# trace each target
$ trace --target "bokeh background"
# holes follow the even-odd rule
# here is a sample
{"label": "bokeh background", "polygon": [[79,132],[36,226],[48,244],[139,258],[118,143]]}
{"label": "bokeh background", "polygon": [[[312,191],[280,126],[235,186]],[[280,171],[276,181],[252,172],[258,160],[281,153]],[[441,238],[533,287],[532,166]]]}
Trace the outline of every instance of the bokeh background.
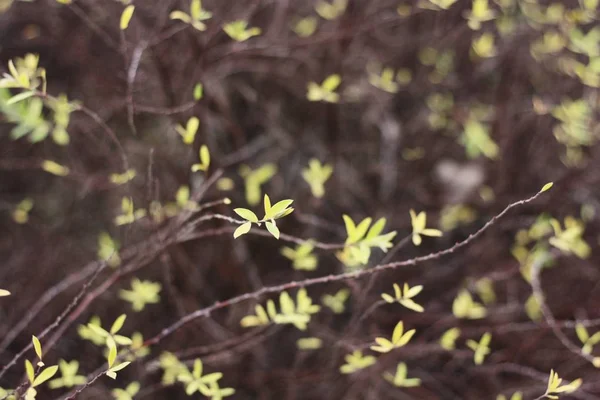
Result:
{"label": "bokeh background", "polygon": [[[315,302],[346,287],[350,295],[339,315],[324,305],[304,333],[287,324],[243,329],[238,322],[269,296],[237,304],[191,322],[150,348],[151,353],[122,371],[116,382],[104,377],[77,396],[82,399],[107,399],[113,389],[137,380],[142,386],[135,399],[187,398],[181,384],[163,385],[157,361],[162,351],[171,351],[189,365],[201,357],[207,371],[223,371],[223,386],[236,388],[235,399],[491,399],[520,390],[527,400],[543,395],[551,367],[568,381],[582,377],[582,389],[563,398],[600,399],[598,371],[581,351],[582,344],[575,332],[575,321],[583,321],[591,334],[600,329],[600,294],[598,265],[600,172],[599,132],[600,33],[597,1],[474,0],[369,1],[205,0],[201,6],[212,13],[204,31],[168,17],[173,10],[189,12],[190,0],[134,1],[135,11],[127,29],[118,29],[125,3],[111,0],[34,1],[0,1],[0,62],[6,73],[8,61],[34,52],[47,72],[48,93],[78,102],[96,114],[72,111],[68,125],[69,145],[58,145],[50,136],[39,142],[10,136],[18,122],[10,119],[6,96],[0,102],[0,286],[13,293],[0,301],[0,365],[4,365],[70,305],[88,282],[80,300],[41,343],[48,343],[47,362],[79,359],[81,375],[92,374],[105,361],[101,348],[80,338],[77,327],[98,315],[104,327],[122,313],[129,315],[122,333],[139,332],[148,339],[194,310],[268,286],[347,271],[332,250],[315,249],[319,267],[313,271],[295,270],[279,250],[289,244],[257,233],[233,240],[234,224],[216,219],[186,230],[191,217],[143,218],[130,225],[114,226],[123,197],[131,196],[137,209],[172,202],[183,184],[204,203],[228,197],[234,207],[262,208],[247,205],[245,172],[272,164],[277,173],[260,187],[274,199],[293,198],[296,211],[278,224],[284,234],[342,245],[346,237],[342,216],[387,218],[386,230],[397,230],[396,244],[412,233],[409,210],[426,211],[428,226],[444,231],[442,238],[426,238],[418,248],[409,241],[387,254],[375,249],[366,267],[407,259],[448,248],[475,232],[510,203],[533,195],[548,181],[555,186],[533,202],[512,210],[466,248],[436,260],[347,281],[311,286],[308,291]],[[339,373],[345,356],[357,348],[374,355],[368,348],[376,336],[389,337],[398,320],[417,332],[408,346],[377,357],[376,364],[350,375]],[[136,278],[161,283],[160,301],[136,313],[118,294]],[[425,286],[416,299],[426,310],[419,314],[396,304],[371,308],[394,283]],[[301,173],[313,157],[334,167],[323,198],[315,198]],[[527,274],[535,250],[549,257],[538,279],[554,324],[536,308]],[[120,244],[121,269],[98,269],[98,236],[105,231]],[[484,319],[457,318],[453,313],[454,298],[464,289],[488,309]],[[335,74],[341,77],[337,102],[309,101],[306,87]],[[419,388],[395,387],[381,376],[395,370],[398,362],[406,362],[410,376],[422,379]],[[222,26],[237,19],[261,29],[261,34],[240,42],[227,35]],[[484,332],[492,333],[491,352],[479,367],[465,341],[478,340]],[[208,174],[190,172],[202,144],[209,146],[212,162]],[[197,116],[200,127],[191,145],[184,144],[176,128]],[[23,380],[22,359],[0,379],[0,387],[14,388]],[[550,243],[552,217],[571,232],[562,249]],[[462,330],[454,351],[439,346],[440,335],[455,326]],[[67,177],[54,176],[40,168],[42,160],[53,160],[71,169]],[[123,157],[137,176],[124,186],[112,183],[109,175],[124,172]],[[308,336],[322,339],[321,349],[299,351],[296,340]],[[63,398],[70,390],[42,388],[37,398]],[[25,222],[14,215],[25,198],[33,200]],[[220,204],[204,212],[235,216],[231,206]],[[194,86],[202,83],[202,98],[194,99]]]}

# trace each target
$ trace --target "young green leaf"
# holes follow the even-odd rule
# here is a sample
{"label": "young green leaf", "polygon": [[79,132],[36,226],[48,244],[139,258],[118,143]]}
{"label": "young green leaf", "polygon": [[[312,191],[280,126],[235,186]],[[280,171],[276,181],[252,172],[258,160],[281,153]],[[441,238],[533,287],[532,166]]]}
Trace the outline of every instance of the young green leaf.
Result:
{"label": "young green leaf", "polygon": [[32,387],[35,387],[40,385],[50,379],[55,375],[58,370],[58,365],[53,365],[55,366],[50,366],[41,371],[39,375],[33,380]]}
{"label": "young green leaf", "polygon": [[123,30],[127,29],[131,20],[132,17],[135,10],[135,6],[133,5],[128,5],[124,10],[121,15],[120,22],[120,29]]}
{"label": "young green leaf", "polygon": [[193,95],[193,96],[196,101],[200,100],[203,96],[203,87],[202,83],[197,83],[194,88]]}
{"label": "young green leaf", "polygon": [[247,222],[241,225],[235,230],[233,235],[234,239],[246,234],[250,231],[252,223],[251,222]]}
{"label": "young green leaf", "polygon": [[116,334],[122,327],[126,319],[126,315],[124,314],[122,314],[116,319],[110,329],[110,333],[112,334]]}
{"label": "young green leaf", "polygon": [[542,193],[552,188],[553,184],[553,182],[548,182],[550,183],[545,184],[540,191],[540,193]]}
{"label": "young green leaf", "polygon": [[25,368],[26,374],[30,383],[33,384],[35,377],[35,372],[32,364],[29,360],[25,360]]}
{"label": "young green leaf", "polygon": [[117,366],[110,368],[106,373],[107,376],[113,379],[116,379],[116,372],[117,372],[123,369],[129,365],[131,363],[128,361],[117,365]]}
{"label": "young green leaf", "polygon": [[252,222],[257,223],[259,222],[258,218],[255,213],[248,209],[242,208],[237,208],[233,210],[233,211],[241,217],[246,220]]}
{"label": "young green leaf", "polygon": [[272,221],[267,221],[265,224],[268,231],[277,239],[279,239],[280,235],[280,232],[274,220],[270,220]]}
{"label": "young green leaf", "polygon": [[32,341],[35,352],[41,362],[42,359],[42,349],[41,344],[38,338],[34,335],[32,337]]}
{"label": "young green leaf", "polygon": [[41,165],[42,169],[49,173],[50,173],[57,176],[67,176],[69,173],[69,168],[50,160],[44,160]]}

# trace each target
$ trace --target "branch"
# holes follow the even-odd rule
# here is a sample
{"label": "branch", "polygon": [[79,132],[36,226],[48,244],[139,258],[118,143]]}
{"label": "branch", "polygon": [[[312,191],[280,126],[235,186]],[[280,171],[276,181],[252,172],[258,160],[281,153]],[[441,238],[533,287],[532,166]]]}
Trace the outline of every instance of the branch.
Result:
{"label": "branch", "polygon": [[538,198],[542,192],[539,192],[528,198],[511,203],[501,212],[495,216],[481,228],[464,240],[446,249],[423,256],[403,261],[395,262],[379,265],[370,269],[344,273],[337,275],[331,275],[299,281],[293,281],[275,286],[265,287],[253,292],[240,295],[224,301],[217,302],[211,306],[197,310],[180,319],[170,326],[164,329],[158,334],[152,338],[145,341],[144,346],[150,346],[156,344],[176,331],[188,323],[196,319],[210,316],[214,311],[228,307],[252,299],[257,299],[266,294],[273,293],[277,293],[286,290],[351,279],[357,279],[387,270],[392,270],[400,267],[409,266],[413,266],[423,262],[438,259],[446,255],[451,254],[460,249],[468,245],[480,236],[512,209],[532,202]]}

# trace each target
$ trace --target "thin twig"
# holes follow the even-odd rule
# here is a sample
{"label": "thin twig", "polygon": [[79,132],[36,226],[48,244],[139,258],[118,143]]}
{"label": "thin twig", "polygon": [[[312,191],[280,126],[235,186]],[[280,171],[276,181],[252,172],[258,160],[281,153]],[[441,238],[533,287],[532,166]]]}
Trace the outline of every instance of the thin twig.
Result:
{"label": "thin twig", "polygon": [[282,292],[286,290],[352,279],[356,279],[386,270],[390,270],[405,266],[413,266],[422,262],[434,260],[446,255],[451,254],[469,244],[484,233],[488,229],[499,219],[514,208],[531,202],[538,198],[542,192],[539,192],[529,198],[511,203],[501,212],[495,216],[482,227],[463,241],[457,243],[449,248],[423,256],[414,258],[409,260],[379,265],[371,269],[349,272],[337,275],[331,275],[299,281],[293,281],[278,285],[262,288],[254,292],[243,294],[224,301],[220,301],[211,306],[198,310],[187,315],[168,327],[164,329],[158,334],[144,343],[145,346],[154,345],[195,319],[208,316],[215,311],[221,309],[252,299],[257,299],[266,294]]}

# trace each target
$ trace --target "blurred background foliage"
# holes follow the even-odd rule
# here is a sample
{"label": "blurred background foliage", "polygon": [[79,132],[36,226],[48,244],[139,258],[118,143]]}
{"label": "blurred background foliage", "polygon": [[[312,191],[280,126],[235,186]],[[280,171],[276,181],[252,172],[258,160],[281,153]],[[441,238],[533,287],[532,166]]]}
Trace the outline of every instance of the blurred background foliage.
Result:
{"label": "blurred background foliage", "polygon": [[[383,272],[371,278],[310,288],[312,299],[326,298],[332,309],[312,317],[308,336],[284,324],[244,332],[238,321],[254,312],[254,304],[234,306],[188,325],[159,346],[189,360],[198,357],[221,372],[237,398],[334,399],[480,399],[520,390],[532,398],[543,392],[549,369],[561,367],[561,375],[583,379],[585,392],[579,398],[598,399],[597,369],[564,347],[541,318],[529,283],[532,254],[551,254],[541,280],[548,305],[558,320],[593,320],[600,317],[598,260],[600,196],[599,98],[600,74],[600,32],[597,0],[436,0],[202,1],[206,14],[191,17],[189,0],[133,1],[136,9],[125,31],[118,26],[125,3],[111,0],[1,0],[0,5],[0,63],[6,73],[9,60],[35,53],[46,72],[47,92],[60,100],[50,104],[33,97],[10,105],[11,91],[0,90],[0,287],[10,290],[18,301],[1,303],[0,321],[0,364],[4,364],[70,303],[83,283],[55,292],[57,283],[80,278],[100,249],[106,257],[115,247],[140,264],[135,279],[161,283],[160,301],[137,313],[117,293],[130,288],[131,274],[115,282],[65,329],[49,357],[80,360],[80,371],[92,372],[103,356],[74,329],[96,315],[104,322],[128,312],[128,328],[150,337],[191,311],[265,286],[346,271],[333,252],[303,248],[287,248],[272,238],[248,235],[234,241],[225,221],[210,222],[224,233],[191,240],[156,239],[155,233],[183,208],[203,184],[205,175],[190,171],[204,143],[210,148],[211,167],[225,173],[206,195],[209,201],[227,196],[237,208],[259,206],[265,191],[274,199],[294,199],[295,212],[278,225],[282,232],[327,243],[344,243],[343,213],[356,220],[386,218],[386,229],[398,231],[396,242],[412,234],[410,210],[427,211],[427,226],[443,230],[442,238],[425,238],[419,247],[408,245],[386,255],[375,249],[365,269],[384,261],[406,259],[449,247],[475,231],[511,202],[529,196],[551,180],[555,188],[535,202],[510,213],[474,244],[445,258],[410,268]],[[335,344],[365,351],[375,335],[388,336],[399,319],[418,332],[407,347],[379,357],[375,365],[350,375],[338,371],[352,351]],[[450,352],[436,344],[443,333],[456,326],[476,344],[485,332],[492,332],[491,351],[481,367],[473,364],[473,353],[465,347]],[[422,314],[388,304],[356,322],[396,282],[424,286],[416,301],[426,310]],[[156,366],[148,362],[119,373],[140,380],[144,398],[185,398],[182,388],[162,387]],[[17,337],[8,335],[44,294],[55,295]],[[419,386],[406,388],[387,382],[401,360]],[[108,398],[113,383],[99,381],[80,398]],[[96,120],[76,110],[78,103],[94,111],[119,139],[120,149]],[[114,218],[123,212],[137,222],[115,227]],[[21,375],[12,370],[0,386],[15,386]],[[39,167],[43,159],[68,167],[68,174],[55,166]],[[361,353],[352,357],[367,366],[373,363]],[[219,204],[218,212],[232,215],[228,207]],[[124,153],[132,171],[122,170]],[[564,329],[576,341],[574,329]],[[135,205],[122,202],[129,195]]]}

